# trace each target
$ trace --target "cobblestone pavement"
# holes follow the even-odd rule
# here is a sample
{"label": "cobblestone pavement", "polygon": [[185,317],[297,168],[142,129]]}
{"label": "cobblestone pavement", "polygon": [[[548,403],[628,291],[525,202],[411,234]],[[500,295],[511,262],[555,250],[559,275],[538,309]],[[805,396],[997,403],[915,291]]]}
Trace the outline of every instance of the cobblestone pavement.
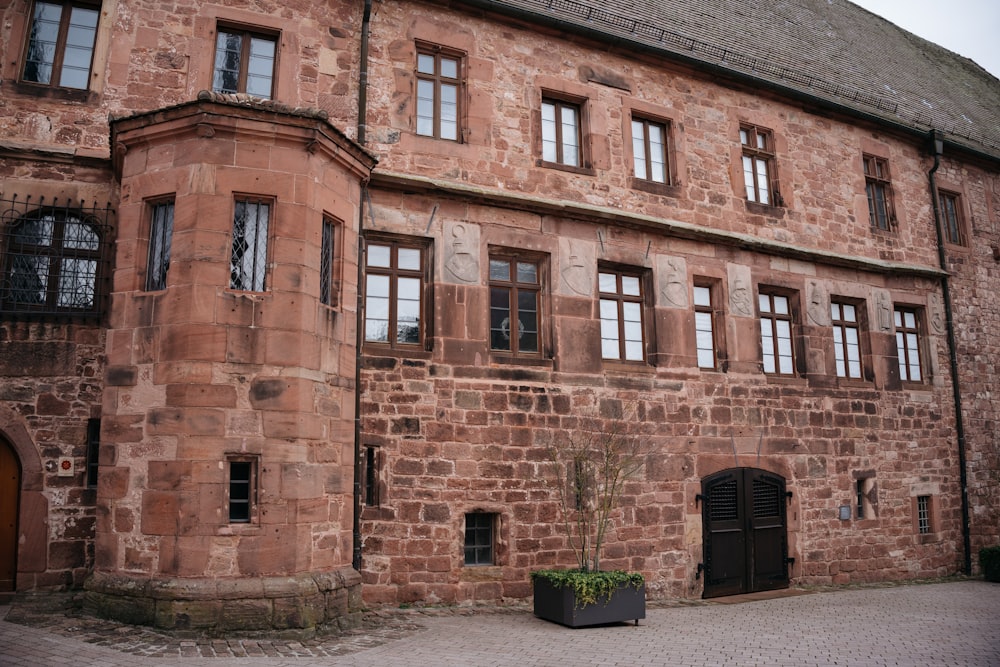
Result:
{"label": "cobblestone pavement", "polygon": [[795,590],[767,600],[752,596],[711,601],[678,602],[649,609],[638,628],[632,624],[572,630],[534,618],[526,606],[496,609],[383,610],[366,614],[362,627],[349,633],[306,641],[246,639],[184,639],[88,617],[70,610],[55,597],[22,598],[0,609],[0,666],[75,665],[114,667],[130,666],[281,667],[403,665],[421,667],[467,666],[488,667],[623,666],[810,665],[919,666],[963,665],[989,667],[1000,666],[1000,585],[971,580],[917,585],[843,589],[807,594]]}

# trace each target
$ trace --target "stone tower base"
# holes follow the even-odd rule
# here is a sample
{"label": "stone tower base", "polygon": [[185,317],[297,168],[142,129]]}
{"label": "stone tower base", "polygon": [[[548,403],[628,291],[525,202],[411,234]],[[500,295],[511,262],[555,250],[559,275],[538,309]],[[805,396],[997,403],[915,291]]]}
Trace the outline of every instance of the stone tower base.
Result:
{"label": "stone tower base", "polygon": [[361,575],[352,568],[343,568],[336,571],[283,577],[260,577],[233,579],[140,578],[96,572],[85,582],[84,610],[93,615],[132,624],[146,625],[180,635],[207,636],[241,634],[307,638],[325,630],[350,628],[359,624],[361,608]]}

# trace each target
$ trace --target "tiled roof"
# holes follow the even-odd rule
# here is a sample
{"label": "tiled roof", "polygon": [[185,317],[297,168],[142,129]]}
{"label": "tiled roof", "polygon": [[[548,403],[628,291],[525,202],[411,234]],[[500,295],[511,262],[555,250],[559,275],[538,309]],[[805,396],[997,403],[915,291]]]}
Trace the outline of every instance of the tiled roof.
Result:
{"label": "tiled roof", "polygon": [[917,130],[940,129],[948,140],[1000,159],[1000,81],[970,60],[912,34],[846,0],[466,0],[470,4],[544,21],[558,21],[564,28],[577,29],[599,39],[604,38],[723,68]]}

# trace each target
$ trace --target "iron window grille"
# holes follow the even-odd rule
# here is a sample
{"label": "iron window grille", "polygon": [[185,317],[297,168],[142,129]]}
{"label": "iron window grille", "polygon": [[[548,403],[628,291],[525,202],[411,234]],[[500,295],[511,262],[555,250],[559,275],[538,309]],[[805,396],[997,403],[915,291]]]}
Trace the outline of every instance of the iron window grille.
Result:
{"label": "iron window grille", "polygon": [[30,28],[25,49],[21,81],[35,85],[82,90],[87,90],[89,86],[100,11],[100,3],[79,1],[71,2],[47,1],[35,1],[32,7]]}
{"label": "iron window grille", "polygon": [[48,204],[43,197],[35,203],[30,197],[20,200],[16,195],[9,198],[0,194],[0,250],[3,254],[3,274],[0,286],[0,311],[7,316],[24,317],[95,319],[103,315],[107,300],[107,282],[110,272],[109,261],[112,239],[112,208],[54,199]]}
{"label": "iron window grille", "polygon": [[885,231],[889,230],[896,224],[892,198],[892,189],[887,159],[863,154],[864,170],[866,185],[866,192],[872,228]]}
{"label": "iron window grille", "polygon": [[334,263],[334,246],[335,224],[331,218],[324,218],[322,224],[320,272],[320,300],[322,304],[329,306],[335,306],[334,291],[335,282],[333,277]]}
{"label": "iron window grille", "polygon": [[464,559],[465,565],[491,565],[495,564],[494,534],[497,515],[493,513],[479,512],[465,514],[465,522]]}
{"label": "iron window grille", "polygon": [[461,56],[451,53],[443,53],[438,50],[421,48],[417,53],[416,72],[416,133],[420,135],[455,141],[459,141],[461,136],[460,117],[460,101],[462,60]]}
{"label": "iron window grille", "polygon": [[246,199],[236,199],[235,206],[231,258],[230,289],[261,292],[266,288],[265,280],[266,276],[268,236],[271,212],[271,204],[265,201]]}
{"label": "iron window grille", "polygon": [[217,33],[215,56],[213,71],[213,91],[221,93],[243,93],[265,99],[271,99],[273,95],[275,66],[277,54],[277,37],[243,30],[220,27]]}
{"label": "iron window grille", "polygon": [[167,284],[167,275],[169,268],[174,219],[174,201],[171,199],[150,204],[150,227],[145,290],[150,291],[156,291],[165,289]]}
{"label": "iron window grille", "polygon": [[917,496],[917,525],[919,534],[929,534],[931,531],[931,517],[930,496],[925,495]]}
{"label": "iron window grille", "polygon": [[97,418],[90,418],[87,422],[86,474],[86,487],[95,489],[98,483],[100,432],[101,419]]}
{"label": "iron window grille", "polygon": [[228,513],[229,523],[251,523],[253,516],[254,506],[256,502],[257,470],[256,460],[244,458],[231,458],[228,462],[229,479],[228,484]]}

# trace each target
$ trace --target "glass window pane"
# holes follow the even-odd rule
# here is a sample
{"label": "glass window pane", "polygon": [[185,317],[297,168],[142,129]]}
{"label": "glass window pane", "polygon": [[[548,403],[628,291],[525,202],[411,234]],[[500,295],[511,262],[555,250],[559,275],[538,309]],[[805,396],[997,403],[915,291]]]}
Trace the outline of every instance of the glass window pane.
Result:
{"label": "glass window pane", "polygon": [[47,84],[51,84],[52,66],[54,62],[62,13],[62,6],[50,3],[38,2],[35,7],[23,76],[25,81]]}
{"label": "glass window pane", "polygon": [[600,302],[600,315],[602,319],[609,319],[617,322],[618,316],[618,303],[615,301],[602,299]]}
{"label": "glass window pane", "polygon": [[421,250],[418,248],[399,248],[397,258],[398,264],[398,268],[402,270],[421,270]]}
{"label": "glass window pane", "polygon": [[216,53],[213,80],[213,88],[216,92],[231,93],[238,92],[240,66],[240,58],[242,50],[242,35],[220,31],[217,36]]}
{"label": "glass window pane", "polygon": [[391,250],[389,246],[377,245],[369,245],[367,248],[367,265],[370,267],[382,267],[386,268],[390,267],[390,262]]}
{"label": "glass window pane", "polygon": [[756,159],[757,183],[759,196],[758,200],[760,203],[769,204],[769,186],[767,164],[764,160]]}
{"label": "glass window pane", "polygon": [[694,293],[694,303],[696,306],[709,307],[711,306],[711,291],[709,287],[699,286],[694,286],[693,295]]}
{"label": "glass window pane", "polygon": [[441,76],[454,79],[458,77],[458,60],[450,58],[441,58]]}
{"label": "glass window pane", "polygon": [[274,59],[276,44],[273,40],[251,37],[251,43],[247,77],[247,94],[267,99],[271,98],[274,67]]}
{"label": "glass window pane", "polygon": [[491,280],[497,280],[510,281],[510,262],[506,260],[490,259],[490,271],[489,276]]}
{"label": "glass window pane", "polygon": [[538,284],[537,267],[534,263],[522,262],[517,262],[517,281],[523,283]]}
{"label": "glass window pane", "polygon": [[771,300],[769,295],[765,294],[759,294],[758,299],[760,312],[765,313],[771,312]]}
{"label": "glass window pane", "polygon": [[617,279],[616,274],[599,272],[599,291],[603,293],[612,294],[618,294]]}
{"label": "glass window pane", "polygon": [[698,367],[702,368],[715,368],[714,352],[712,349],[699,347],[697,354]]}
{"label": "glass window pane", "polygon": [[640,289],[640,282],[638,277],[632,276],[622,276],[622,293],[631,296],[638,296],[641,294]]}
{"label": "glass window pane", "polygon": [[773,296],[774,311],[775,313],[785,315],[789,314],[789,302],[787,297],[781,296]]}
{"label": "glass window pane", "polygon": [[645,134],[645,124],[639,121],[633,120],[631,124],[632,130],[632,148],[634,163],[634,174],[636,178],[642,178],[647,178],[646,163]]}
{"label": "glass window pane", "polygon": [[423,54],[418,54],[417,59],[417,71],[424,74],[428,74],[432,75],[435,74],[435,59],[433,55]]}
{"label": "glass window pane", "polygon": [[620,351],[617,337],[613,338],[602,338],[602,358],[607,359],[620,359]]}

